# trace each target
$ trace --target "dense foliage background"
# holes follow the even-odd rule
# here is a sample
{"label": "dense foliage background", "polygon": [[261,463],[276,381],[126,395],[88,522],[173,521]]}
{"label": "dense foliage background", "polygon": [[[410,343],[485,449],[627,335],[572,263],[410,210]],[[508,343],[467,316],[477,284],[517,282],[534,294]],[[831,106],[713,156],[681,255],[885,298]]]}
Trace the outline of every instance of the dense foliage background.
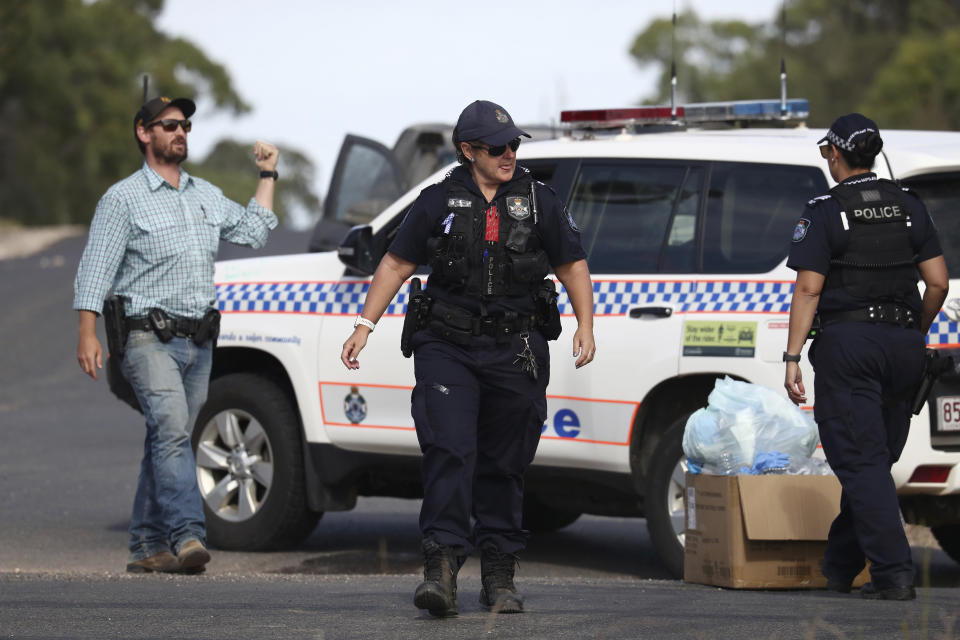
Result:
{"label": "dense foliage background", "polygon": [[[133,172],[143,160],[133,136],[133,117],[142,102],[142,76],[150,78],[149,98],[161,95],[211,98],[217,108],[240,114],[250,109],[233,88],[227,70],[208,59],[195,44],[160,33],[154,25],[164,0],[4,0],[0,5],[0,218],[30,224],[85,223],[91,219],[97,201],[108,186]],[[224,141],[202,161],[192,157],[186,163],[187,170],[213,181],[231,197],[244,204],[253,195],[258,177],[251,156],[252,141]],[[278,183],[276,212],[281,216],[290,206],[302,206],[313,212],[319,208],[319,200],[312,190],[313,168],[308,158],[294,150],[282,149],[280,170],[284,179]]]}

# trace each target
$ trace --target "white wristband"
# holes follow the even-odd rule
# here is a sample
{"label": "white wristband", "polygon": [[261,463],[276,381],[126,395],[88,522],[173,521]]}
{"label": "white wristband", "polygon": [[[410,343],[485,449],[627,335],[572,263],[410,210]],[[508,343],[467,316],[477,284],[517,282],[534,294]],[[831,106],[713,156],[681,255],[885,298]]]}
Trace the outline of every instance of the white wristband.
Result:
{"label": "white wristband", "polygon": [[376,325],[375,323],[365,318],[360,315],[358,315],[354,323],[354,328],[358,327],[360,324],[369,328],[371,332],[375,329]]}

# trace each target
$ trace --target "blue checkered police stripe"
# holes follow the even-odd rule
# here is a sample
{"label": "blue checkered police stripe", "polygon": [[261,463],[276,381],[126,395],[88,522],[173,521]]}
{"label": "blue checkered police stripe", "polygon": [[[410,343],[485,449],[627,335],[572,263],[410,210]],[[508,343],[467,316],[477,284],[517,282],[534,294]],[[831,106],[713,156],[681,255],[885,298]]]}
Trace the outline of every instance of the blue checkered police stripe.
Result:
{"label": "blue checkered police stripe", "polygon": [[951,346],[960,346],[960,323],[951,320],[942,310],[932,323],[927,336],[927,342],[932,345]]}
{"label": "blue checkered police stripe", "polygon": [[[358,281],[273,283],[234,283],[217,285],[218,308],[225,313],[301,313],[325,315],[356,315],[361,312],[370,281]],[[410,286],[405,286],[387,308],[386,315],[402,315],[405,311]]]}
{"label": "blue checkered police stripe", "polygon": [[[793,281],[699,281],[687,280],[665,281],[638,281],[602,280],[594,282],[594,313],[599,316],[625,316],[633,307],[645,305],[670,305],[679,313],[763,313],[784,314],[789,312]],[[368,280],[327,282],[233,283],[217,285],[218,305],[223,313],[298,313],[354,316],[360,313],[369,285]],[[950,321],[942,311],[931,327],[928,337],[929,344],[959,344],[958,323]],[[387,308],[385,316],[404,315],[409,294],[409,285],[405,285]],[[562,315],[573,315],[574,311],[566,291],[561,287],[558,305]]]}

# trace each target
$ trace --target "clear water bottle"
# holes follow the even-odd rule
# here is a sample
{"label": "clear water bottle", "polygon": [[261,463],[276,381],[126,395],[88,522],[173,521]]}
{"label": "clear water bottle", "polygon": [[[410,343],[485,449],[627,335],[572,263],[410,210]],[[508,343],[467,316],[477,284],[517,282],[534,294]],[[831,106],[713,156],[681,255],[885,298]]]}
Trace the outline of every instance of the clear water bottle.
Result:
{"label": "clear water bottle", "polygon": [[731,450],[728,449],[721,452],[717,462],[717,473],[720,475],[737,475],[740,465],[737,458]]}

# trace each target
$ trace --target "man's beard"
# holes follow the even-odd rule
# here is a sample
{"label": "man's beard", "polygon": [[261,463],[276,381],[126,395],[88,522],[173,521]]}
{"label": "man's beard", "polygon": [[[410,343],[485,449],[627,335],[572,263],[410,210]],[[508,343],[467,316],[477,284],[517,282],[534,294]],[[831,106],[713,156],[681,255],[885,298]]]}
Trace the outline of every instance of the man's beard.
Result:
{"label": "man's beard", "polygon": [[188,156],[187,142],[184,138],[183,143],[184,148],[182,152],[176,151],[173,148],[174,141],[172,141],[167,145],[156,149],[155,156],[160,160],[166,163],[173,164],[179,164],[186,160]]}

